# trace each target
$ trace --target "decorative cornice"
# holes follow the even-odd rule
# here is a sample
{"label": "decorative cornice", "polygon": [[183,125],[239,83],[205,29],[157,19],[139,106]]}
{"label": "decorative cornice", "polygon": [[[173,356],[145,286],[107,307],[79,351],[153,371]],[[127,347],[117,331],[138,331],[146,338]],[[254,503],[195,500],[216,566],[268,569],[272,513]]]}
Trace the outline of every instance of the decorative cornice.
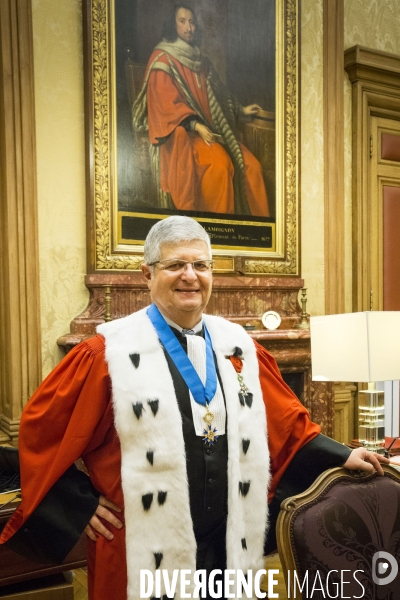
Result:
{"label": "decorative cornice", "polygon": [[397,88],[400,88],[400,56],[383,51],[375,50],[357,45],[346,50],[344,54],[344,66],[349,75],[349,80],[353,83],[358,80],[374,83],[379,79],[379,83]]}

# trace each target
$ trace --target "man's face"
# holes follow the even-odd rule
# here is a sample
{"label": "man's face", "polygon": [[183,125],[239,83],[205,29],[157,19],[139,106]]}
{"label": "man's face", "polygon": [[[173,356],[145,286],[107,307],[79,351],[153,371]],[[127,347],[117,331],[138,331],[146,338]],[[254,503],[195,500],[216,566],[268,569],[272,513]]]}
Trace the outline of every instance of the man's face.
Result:
{"label": "man's face", "polygon": [[195,21],[193,13],[189,10],[184,8],[179,8],[176,14],[176,24],[177,34],[179,38],[188,43],[192,45],[193,41],[195,32]]}
{"label": "man's face", "polygon": [[[142,265],[142,271],[147,280],[152,300],[164,315],[179,325],[184,328],[192,328],[200,321],[202,313],[210,298],[212,287],[212,271],[196,272],[191,265],[187,265],[185,270],[180,272],[168,271],[156,263],[153,274],[147,265]],[[206,243],[202,240],[193,240],[189,242],[182,242],[175,244],[165,244],[161,246],[161,260],[170,259],[176,259],[190,261],[210,259],[209,251]]]}

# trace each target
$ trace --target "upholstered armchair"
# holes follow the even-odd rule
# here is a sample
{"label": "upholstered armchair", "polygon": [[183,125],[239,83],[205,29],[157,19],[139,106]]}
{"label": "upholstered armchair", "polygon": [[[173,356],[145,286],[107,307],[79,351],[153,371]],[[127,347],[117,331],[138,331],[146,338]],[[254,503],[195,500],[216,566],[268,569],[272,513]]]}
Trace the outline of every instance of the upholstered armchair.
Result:
{"label": "upholstered armchair", "polygon": [[[384,465],[384,476],[359,474],[342,468],[331,469],[322,474],[308,490],[297,496],[287,499],[282,503],[277,525],[278,548],[289,597],[318,600],[329,597],[336,598],[362,598],[366,600],[396,600],[400,598],[400,573],[397,573],[400,560],[400,474],[394,467]],[[296,585],[296,595],[294,588],[295,577],[301,586]]]}

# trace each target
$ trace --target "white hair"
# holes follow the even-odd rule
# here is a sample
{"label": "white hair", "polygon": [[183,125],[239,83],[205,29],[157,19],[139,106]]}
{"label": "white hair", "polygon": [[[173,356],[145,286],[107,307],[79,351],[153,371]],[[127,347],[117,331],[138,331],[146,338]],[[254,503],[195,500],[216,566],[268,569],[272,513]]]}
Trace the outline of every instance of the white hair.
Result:
{"label": "white hair", "polygon": [[161,259],[161,247],[165,244],[176,244],[183,241],[203,240],[206,243],[209,251],[210,259],[212,256],[210,237],[203,227],[196,221],[189,217],[176,215],[168,217],[157,222],[150,230],[146,238],[144,246],[144,263],[150,265]]}

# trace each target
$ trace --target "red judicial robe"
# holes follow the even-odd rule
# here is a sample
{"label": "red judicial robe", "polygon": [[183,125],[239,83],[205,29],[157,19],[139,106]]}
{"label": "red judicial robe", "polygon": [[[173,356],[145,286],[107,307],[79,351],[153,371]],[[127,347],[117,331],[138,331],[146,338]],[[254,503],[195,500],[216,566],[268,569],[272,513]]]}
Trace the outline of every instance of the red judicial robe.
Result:
{"label": "red judicial robe", "polygon": [[[74,348],[44,381],[28,403],[21,419],[20,444],[22,503],[6,526],[0,539],[1,544],[12,536],[27,520],[55,483],[79,457],[83,458],[93,485],[99,492],[123,508],[123,497],[121,485],[121,454],[119,441],[114,427],[111,388],[111,383],[105,359],[105,348],[103,336],[98,335]],[[265,403],[271,459],[272,483],[269,493],[272,497],[280,479],[297,451],[319,434],[320,427],[309,420],[308,412],[283,381],[273,357],[263,348],[256,343],[259,365],[261,386]],[[111,542],[100,536],[95,543],[88,539],[89,597],[96,600],[126,600],[127,580],[125,558],[125,530],[113,530],[114,538]]]}
{"label": "red judicial robe", "polygon": [[[221,143],[206,144],[198,134],[178,126],[187,118],[197,114],[189,105],[182,90],[177,83],[168,73],[155,67],[150,74],[147,85],[147,99],[148,121],[150,142],[156,145],[160,144],[160,185],[163,191],[170,193],[176,208],[183,211],[200,211],[232,214],[235,212],[233,179],[234,167],[231,159]],[[268,202],[260,163],[243,144],[239,144],[242,152],[245,168],[246,195],[251,215],[258,216],[269,216]],[[213,124],[206,87],[207,68],[204,64],[201,71],[197,74],[170,55],[169,60],[173,62],[188,91],[205,116],[209,124]],[[158,56],[157,62],[168,66],[168,59],[162,51],[155,49],[150,58],[148,65],[152,65]]]}

